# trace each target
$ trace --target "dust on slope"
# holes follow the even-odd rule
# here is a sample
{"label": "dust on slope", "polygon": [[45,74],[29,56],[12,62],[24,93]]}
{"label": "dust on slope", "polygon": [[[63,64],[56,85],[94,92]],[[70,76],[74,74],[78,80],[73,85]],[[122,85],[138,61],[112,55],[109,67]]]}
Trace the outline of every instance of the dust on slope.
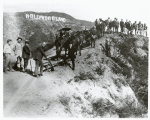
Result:
{"label": "dust on slope", "polygon": [[[96,50],[99,46],[99,42],[104,43],[105,38],[101,38],[103,39],[98,40],[96,49],[92,48],[87,48],[82,51],[82,56],[78,56],[76,60],[76,70],[72,71],[69,67],[60,66],[56,67],[54,72],[50,73],[45,73],[41,78],[37,79],[25,74],[21,73],[11,73],[11,80],[8,75],[4,75],[4,113],[5,117],[50,117],[93,117],[91,118],[98,117],[130,117],[133,115],[132,117],[136,117],[135,114],[128,115],[128,110],[127,113],[121,113],[122,109],[125,108],[126,104],[134,105],[135,106],[140,106],[132,90],[129,85],[125,83],[124,76],[119,76],[111,72],[111,70],[106,63],[101,63],[100,59],[101,56],[99,52],[97,54]],[[97,71],[97,67],[99,67],[99,65],[104,68],[105,68],[102,74]],[[16,101],[12,98],[21,98]],[[84,79],[78,79],[82,77],[87,77]],[[92,62],[94,63],[92,65],[88,64]],[[110,61],[106,57],[106,61]],[[85,74],[89,72],[91,74]],[[15,82],[9,82],[13,80]],[[84,74],[80,73],[84,72]],[[26,86],[30,86],[29,88]]]}

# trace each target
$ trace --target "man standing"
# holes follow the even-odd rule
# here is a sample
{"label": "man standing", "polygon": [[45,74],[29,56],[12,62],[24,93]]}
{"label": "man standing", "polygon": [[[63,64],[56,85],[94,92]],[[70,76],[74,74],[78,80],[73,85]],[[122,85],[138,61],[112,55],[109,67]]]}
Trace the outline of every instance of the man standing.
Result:
{"label": "man standing", "polygon": [[129,21],[129,26],[130,36],[132,33],[133,27],[131,21]]}
{"label": "man standing", "polygon": [[112,20],[113,30],[113,34],[116,30],[116,18],[114,18],[113,22]]}
{"label": "man standing", "polygon": [[106,36],[105,44],[105,48],[106,56],[110,57],[111,53],[110,55],[110,42],[108,38],[108,36]]}
{"label": "man standing", "polygon": [[142,26],[141,21],[139,21],[138,28],[138,33],[139,31],[141,36],[142,34],[143,24]]}
{"label": "man standing", "polygon": [[18,37],[17,40],[17,42],[15,46],[15,54],[17,57],[17,70],[23,71],[21,70],[23,70],[23,66],[22,55],[22,50],[23,46],[22,48],[23,45],[21,44],[22,38]]}
{"label": "man standing", "polygon": [[22,72],[26,72],[26,70],[28,65],[28,61],[30,57],[30,52],[29,45],[29,41],[27,39],[25,42],[25,46],[23,48],[22,57],[24,60],[24,71]]}
{"label": "man standing", "polygon": [[136,20],[135,23],[134,22],[133,27],[135,31],[135,36],[137,34],[138,26]]}
{"label": "man standing", "polygon": [[123,19],[121,19],[120,24],[121,31],[123,34],[124,30],[124,23]]}
{"label": "man standing", "polygon": [[106,27],[105,31],[109,31],[109,25],[110,19],[109,16],[107,20],[105,20],[105,23]]}
{"label": "man standing", "polygon": [[69,51],[68,49],[69,53],[68,51],[68,57],[71,58],[72,64],[72,70],[75,70],[75,58],[76,58],[75,54],[74,54],[76,50],[75,49],[72,43],[70,43],[69,46]]}
{"label": "man standing", "polygon": [[109,28],[110,34],[112,31],[112,25],[113,21],[111,20],[110,20],[109,24]]}
{"label": "man standing", "polygon": [[40,76],[43,76],[43,61],[42,60],[43,56],[47,59],[48,59],[44,52],[44,46],[47,44],[44,42],[43,41],[42,45],[38,46],[36,49],[35,54],[35,58],[34,59],[36,64],[35,69],[35,77],[39,78],[38,72],[39,66],[40,68]]}
{"label": "man standing", "polygon": [[129,32],[129,23],[127,19],[125,23],[126,30],[126,34],[130,33]]}
{"label": "man standing", "polygon": [[144,27],[144,32],[146,35],[147,38],[147,25],[144,23],[143,29]]}
{"label": "man standing", "polygon": [[12,68],[11,57],[11,53],[12,49],[11,48],[11,44],[12,40],[10,39],[8,39],[6,44],[4,46],[4,51],[3,49],[5,59],[4,70],[5,73],[8,73],[7,68],[8,67],[10,68],[8,69],[12,72],[14,72],[14,70]]}
{"label": "man standing", "polygon": [[116,20],[115,31],[116,32],[118,33],[119,23],[119,22],[116,17]]}
{"label": "man standing", "polygon": [[95,22],[95,26],[97,26],[98,22],[96,18]]}

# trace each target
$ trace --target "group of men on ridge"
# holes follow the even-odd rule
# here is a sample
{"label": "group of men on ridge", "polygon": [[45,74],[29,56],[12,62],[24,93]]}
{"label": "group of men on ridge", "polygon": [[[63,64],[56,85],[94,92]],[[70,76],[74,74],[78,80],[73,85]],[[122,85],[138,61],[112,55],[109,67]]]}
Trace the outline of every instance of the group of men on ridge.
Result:
{"label": "group of men on ridge", "polygon": [[135,35],[139,34],[137,35],[142,35],[147,36],[147,27],[146,23],[142,24],[140,20],[138,24],[136,20],[134,23],[131,23],[131,21],[126,20],[126,22],[123,21],[123,19],[121,19],[120,23],[117,18],[114,18],[114,20],[111,20],[108,16],[108,19],[104,20],[103,20],[100,18],[95,20],[95,26],[99,25],[102,21],[104,23],[106,28],[105,27],[105,32],[114,32],[112,33],[116,32],[118,33],[119,31],[118,30],[120,26],[120,32],[124,33],[125,34],[129,34],[127,35],[132,34],[134,33]]}

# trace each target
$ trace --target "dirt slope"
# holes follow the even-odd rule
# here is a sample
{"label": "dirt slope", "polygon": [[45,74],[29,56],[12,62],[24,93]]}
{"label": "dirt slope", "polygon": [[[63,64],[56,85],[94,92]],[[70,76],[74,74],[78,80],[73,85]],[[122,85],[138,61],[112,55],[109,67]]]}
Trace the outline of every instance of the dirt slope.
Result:
{"label": "dirt slope", "polygon": [[[140,105],[133,92],[129,85],[119,84],[120,86],[115,85],[117,79],[123,80],[124,78],[123,76],[119,76],[111,72],[110,68],[107,65],[103,75],[99,75],[94,73],[91,68],[85,68],[83,64],[84,58],[87,57],[87,52],[92,54],[95,48],[85,48],[82,52],[82,56],[80,57],[78,56],[76,60],[76,70],[72,71],[70,67],[60,66],[55,67],[55,71],[50,73],[45,71],[44,76],[37,79],[27,74],[22,73],[18,72],[8,73],[10,74],[4,74],[4,80],[3,78],[4,84],[4,116],[7,117],[106,117],[121,117],[120,115],[121,108],[125,108],[125,103],[134,102],[136,107]],[[94,81],[89,79],[76,81],[75,76],[79,76],[79,72],[84,71],[82,69],[91,71],[95,76],[96,80]],[[98,50],[99,42],[104,43],[104,38],[96,41],[97,48]],[[102,103],[99,108],[101,115],[99,115],[96,107]],[[125,115],[124,113],[124,117],[136,117],[135,115],[131,116],[132,115]],[[55,51],[51,51],[50,54],[55,54]],[[91,67],[93,68],[98,63],[96,63]],[[114,109],[120,110],[116,113]],[[93,105],[98,103],[100,103],[94,107]],[[103,108],[103,112],[102,112],[100,108]],[[85,64],[86,67],[89,64]],[[105,108],[107,107],[110,111]]]}

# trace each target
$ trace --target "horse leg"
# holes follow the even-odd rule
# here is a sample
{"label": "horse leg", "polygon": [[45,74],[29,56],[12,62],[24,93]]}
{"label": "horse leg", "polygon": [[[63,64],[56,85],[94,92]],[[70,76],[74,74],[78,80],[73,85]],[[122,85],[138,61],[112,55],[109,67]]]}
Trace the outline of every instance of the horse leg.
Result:
{"label": "horse leg", "polygon": [[73,58],[71,58],[72,64],[72,70],[75,70],[75,59]]}
{"label": "horse leg", "polygon": [[78,47],[76,50],[76,54],[77,56]]}
{"label": "horse leg", "polygon": [[56,55],[58,61],[58,48],[56,46]]}
{"label": "horse leg", "polygon": [[79,56],[81,56],[81,44],[78,45],[79,52]]}
{"label": "horse leg", "polygon": [[67,54],[67,47],[65,47],[65,58]]}

